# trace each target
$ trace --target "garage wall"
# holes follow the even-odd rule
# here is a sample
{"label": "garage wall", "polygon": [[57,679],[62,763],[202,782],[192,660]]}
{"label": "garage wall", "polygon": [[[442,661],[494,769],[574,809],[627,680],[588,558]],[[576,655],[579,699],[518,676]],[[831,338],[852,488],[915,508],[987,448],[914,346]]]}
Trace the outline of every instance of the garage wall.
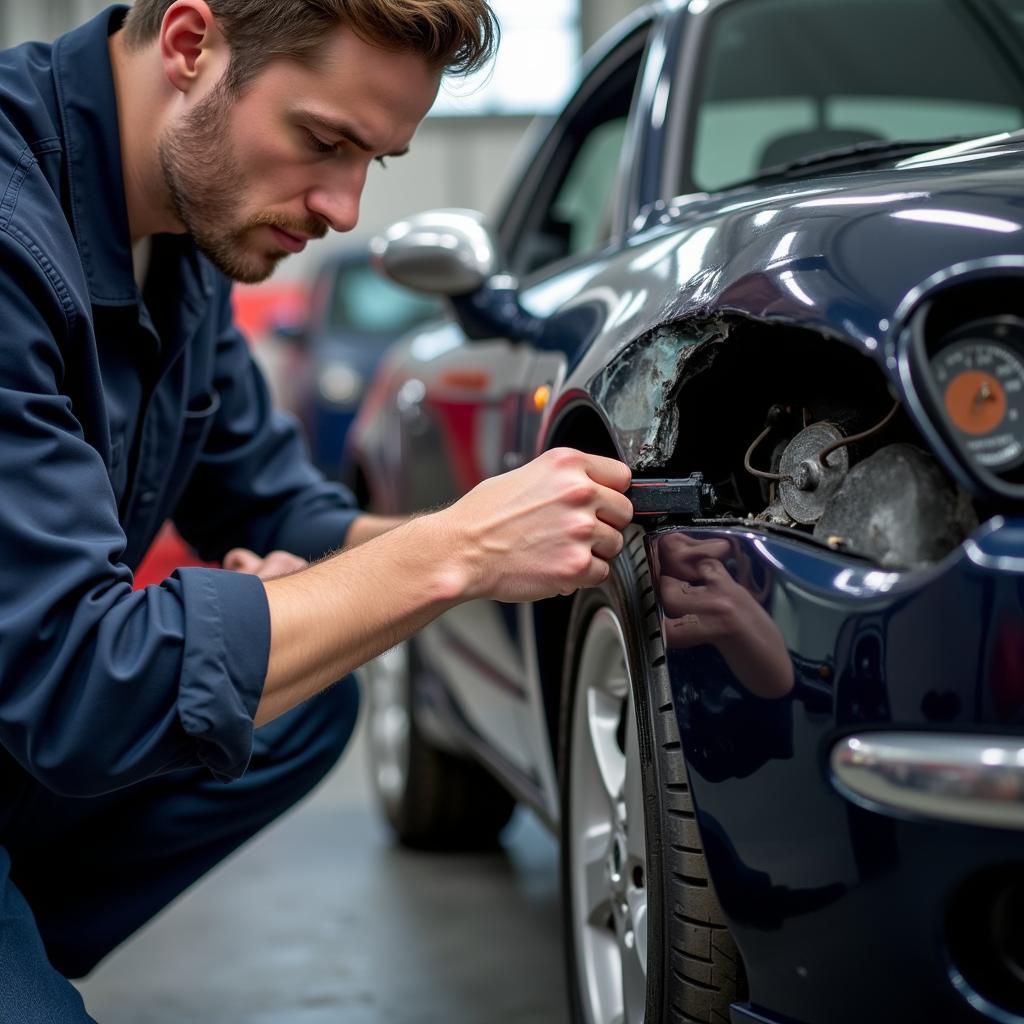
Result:
{"label": "garage wall", "polygon": [[[364,197],[361,220],[355,238],[364,239],[403,215],[438,206],[464,206],[493,212],[515,165],[515,155],[529,118],[452,118],[429,120],[421,127],[409,156],[392,162],[386,171],[373,167]],[[31,39],[49,39],[107,6],[107,0],[0,0],[0,47]],[[588,46],[627,13],[641,5],[635,0],[581,0],[584,44]],[[350,245],[351,237],[335,236],[299,257],[284,262],[275,279],[284,280],[306,276],[330,248]]]}

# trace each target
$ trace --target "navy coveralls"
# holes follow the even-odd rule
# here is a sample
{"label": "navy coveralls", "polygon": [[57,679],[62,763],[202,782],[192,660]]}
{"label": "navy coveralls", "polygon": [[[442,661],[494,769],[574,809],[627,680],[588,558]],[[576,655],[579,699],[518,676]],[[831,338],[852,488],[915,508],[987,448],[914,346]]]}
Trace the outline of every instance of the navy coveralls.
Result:
{"label": "navy coveralls", "polygon": [[333,763],[351,732],[358,707],[350,680],[253,734],[252,718],[263,687],[269,651],[269,614],[263,585],[256,577],[203,568],[180,569],[166,584],[132,592],[132,571],[169,515],[206,560],[218,560],[234,545],[264,553],[279,547],[310,559],[340,546],[356,513],[351,495],[314,472],[291,422],[272,411],[264,383],[231,319],[229,284],[183,236],[156,236],[144,295],[134,284],[108,38],[125,16],[115,7],[50,45],[30,44],[0,53],[0,1022],[87,1021],[80,999],[64,976],[80,976],[189,884],[308,790]]}

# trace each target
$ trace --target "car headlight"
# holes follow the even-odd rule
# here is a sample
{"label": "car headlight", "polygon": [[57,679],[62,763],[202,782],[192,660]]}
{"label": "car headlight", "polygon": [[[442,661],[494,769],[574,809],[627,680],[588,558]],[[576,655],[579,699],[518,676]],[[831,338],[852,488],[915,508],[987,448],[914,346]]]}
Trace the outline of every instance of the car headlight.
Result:
{"label": "car headlight", "polygon": [[331,404],[343,407],[350,407],[357,404],[362,394],[364,383],[362,376],[353,368],[343,363],[335,363],[322,368],[318,380],[319,393],[324,400]]}

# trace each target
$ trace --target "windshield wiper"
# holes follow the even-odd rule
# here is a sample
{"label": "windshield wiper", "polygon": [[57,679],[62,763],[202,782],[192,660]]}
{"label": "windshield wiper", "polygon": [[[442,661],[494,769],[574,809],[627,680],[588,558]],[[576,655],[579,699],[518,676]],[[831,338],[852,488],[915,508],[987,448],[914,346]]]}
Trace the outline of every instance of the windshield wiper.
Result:
{"label": "windshield wiper", "polygon": [[764,168],[755,175],[729,187],[773,179],[789,179],[824,170],[841,170],[846,167],[862,166],[868,163],[906,156],[968,141],[976,136],[960,135],[928,140],[872,140],[824,150],[785,163]]}

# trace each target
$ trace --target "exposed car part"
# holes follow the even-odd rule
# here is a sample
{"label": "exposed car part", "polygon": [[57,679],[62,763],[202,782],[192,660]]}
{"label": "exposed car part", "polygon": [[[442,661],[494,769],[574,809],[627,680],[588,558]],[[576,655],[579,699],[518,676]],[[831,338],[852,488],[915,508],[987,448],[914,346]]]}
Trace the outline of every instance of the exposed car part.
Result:
{"label": "exposed car part", "polygon": [[874,426],[860,433],[837,440],[819,454],[818,458],[822,466],[827,465],[833,452],[839,449],[844,448],[869,439],[882,432],[900,410],[901,403],[897,401],[884,419]]}
{"label": "exposed car part", "polygon": [[397,646],[367,665],[369,720],[369,751],[372,780],[387,819],[404,845],[422,849],[476,849],[492,847],[514,810],[515,800],[478,764],[433,747],[417,724],[414,705],[419,665],[413,640]]}
{"label": "exposed car part", "polygon": [[[849,469],[849,460],[846,448],[835,448],[845,440],[840,430],[832,424],[823,422],[813,424],[802,431],[787,445],[780,461],[779,499],[788,514],[797,524],[813,524],[819,520],[829,500],[841,484]],[[832,449],[832,455],[826,459],[825,452]]]}
{"label": "exposed car part", "polygon": [[573,1022],[579,1024],[637,1024],[642,1021],[728,1021],[730,1003],[745,996],[745,978],[737,950],[728,931],[705,862],[682,749],[641,529],[630,527],[622,555],[613,563],[612,575],[601,587],[581,592],[574,605],[568,636],[561,728],[562,880],[568,926],[565,935]]}
{"label": "exposed car part", "polygon": [[[716,495],[716,504],[706,517],[755,518],[771,526],[791,528],[890,568],[920,568],[937,560],[961,543],[978,521],[969,499],[937,463],[920,454],[925,442],[893,396],[875,364],[850,347],[810,333],[728,316],[663,326],[628,347],[597,380],[620,445],[627,448],[636,472],[655,461],[684,479],[697,472]],[[856,467],[884,446],[901,446],[854,475]],[[688,508],[679,515],[695,517]]]}
{"label": "exposed car part", "polygon": [[847,436],[833,423],[819,422],[806,427],[780,449],[778,472],[768,472],[754,468],[751,461],[756,449],[791,410],[774,405],[768,412],[768,425],[749,447],[744,458],[744,468],[752,475],[778,484],[777,498],[763,516],[771,522],[810,525],[817,523],[849,471],[848,449],[855,444],[869,439],[884,430],[900,408],[898,401],[882,421],[858,434]]}
{"label": "exposed car part", "polygon": [[885,569],[919,569],[936,562],[960,543],[979,524],[967,497],[955,489],[932,458],[917,448],[907,444],[887,445],[853,467],[824,511],[813,532],[818,539],[841,538],[849,548],[870,558]]}

